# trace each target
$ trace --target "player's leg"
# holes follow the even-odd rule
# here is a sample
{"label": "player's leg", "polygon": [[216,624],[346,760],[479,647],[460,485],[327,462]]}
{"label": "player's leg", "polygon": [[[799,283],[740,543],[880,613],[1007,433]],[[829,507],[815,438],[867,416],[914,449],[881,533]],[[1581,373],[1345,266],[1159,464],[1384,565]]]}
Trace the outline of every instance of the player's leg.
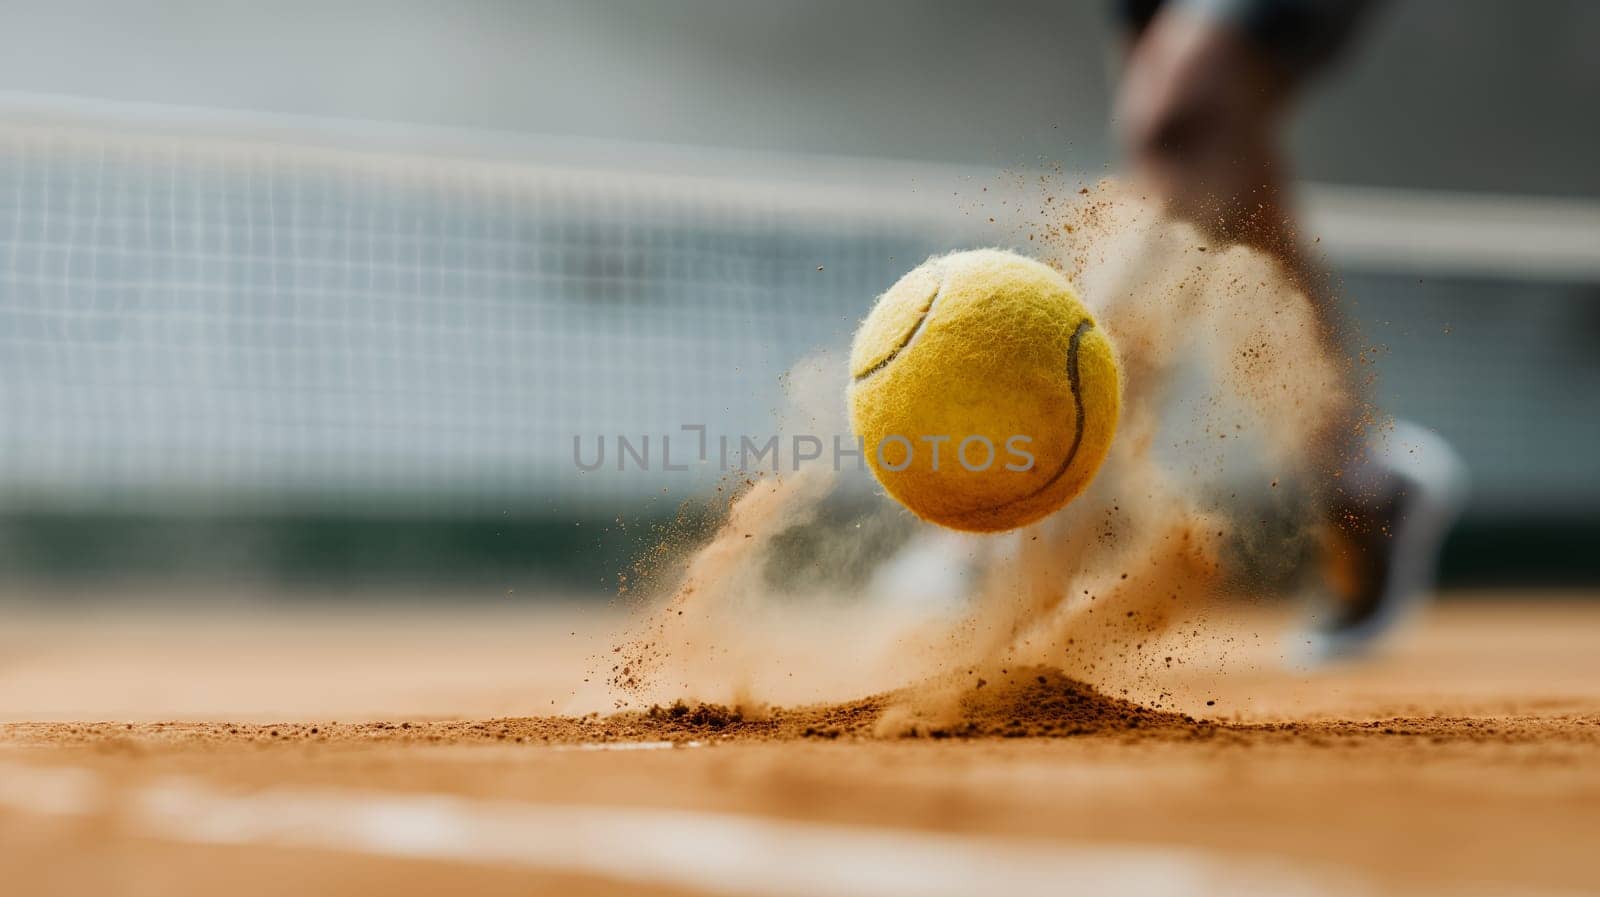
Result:
{"label": "player's leg", "polygon": [[[1125,0],[1119,8],[1130,31],[1125,76],[1117,105],[1118,123],[1136,180],[1162,200],[1175,216],[1188,220],[1219,241],[1246,243],[1275,256],[1310,297],[1327,351],[1346,355],[1334,294],[1303,253],[1293,220],[1289,168],[1280,142],[1284,121],[1306,81],[1345,45],[1370,2],[1350,0]],[[1328,498],[1327,587],[1331,597],[1299,647],[1312,659],[1354,652],[1387,627],[1430,588],[1440,543],[1460,504],[1462,476],[1453,454],[1443,441],[1421,429],[1404,427],[1375,438],[1356,420],[1360,382],[1346,384],[1353,401],[1319,441],[1327,453],[1321,464],[1336,476]]]}
{"label": "player's leg", "polygon": [[1292,241],[1286,240],[1288,217],[1283,201],[1287,167],[1277,143],[1279,128],[1293,92],[1292,80],[1248,36],[1222,22],[1195,14],[1179,3],[1156,14],[1131,44],[1116,110],[1116,124],[1127,147],[1135,179],[1161,196],[1173,212],[1221,240],[1257,245],[1280,257],[1297,255]]}
{"label": "player's leg", "polygon": [[1303,36],[1318,24],[1303,21],[1292,29],[1270,23],[1295,17],[1273,11],[1307,4],[1288,2],[1133,1],[1120,5],[1131,34],[1122,83],[1116,103],[1116,122],[1136,181],[1159,197],[1175,216],[1190,221],[1217,241],[1251,244],[1277,258],[1310,295],[1327,348],[1340,353],[1337,306],[1304,254],[1293,221],[1289,163],[1281,145],[1283,124],[1304,84],[1330,54],[1329,39]]}

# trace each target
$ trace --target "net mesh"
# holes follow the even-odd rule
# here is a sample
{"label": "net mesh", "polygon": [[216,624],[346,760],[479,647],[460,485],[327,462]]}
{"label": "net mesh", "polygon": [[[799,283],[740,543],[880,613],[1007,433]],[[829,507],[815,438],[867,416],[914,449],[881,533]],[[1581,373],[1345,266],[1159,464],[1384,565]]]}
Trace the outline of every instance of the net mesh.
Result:
{"label": "net mesh", "polygon": [[[627,476],[581,475],[573,461],[573,438],[675,434],[687,423],[721,434],[773,433],[783,371],[818,347],[842,347],[874,296],[929,253],[1004,241],[1007,235],[927,183],[908,205],[908,179],[868,189],[869,177],[775,175],[773,160],[760,160],[755,177],[722,170],[713,152],[684,168],[626,147],[603,158],[519,151],[515,161],[324,147],[271,138],[151,134],[113,124],[62,126],[0,120],[0,511],[23,508],[412,508],[434,513],[589,509],[708,485],[717,469],[629,471]],[[1599,418],[1584,405],[1600,383],[1593,347],[1593,284],[1568,279],[1490,280],[1441,271],[1426,278],[1369,268],[1345,280],[1367,341],[1385,346],[1378,381],[1384,406],[1438,428],[1454,440],[1475,470],[1477,508],[1509,513],[1590,506]]]}
{"label": "net mesh", "polygon": [[135,138],[111,133],[0,129],[0,405],[3,489],[47,503],[185,501],[272,503],[364,500],[476,508],[537,501],[582,502],[660,491],[662,472],[585,478],[574,471],[573,436],[676,433],[685,423],[733,434],[771,432],[780,374],[805,352],[844,341],[868,302],[908,265],[955,240],[960,223],[856,212],[833,216],[779,193],[608,172],[301,150],[276,145]]}

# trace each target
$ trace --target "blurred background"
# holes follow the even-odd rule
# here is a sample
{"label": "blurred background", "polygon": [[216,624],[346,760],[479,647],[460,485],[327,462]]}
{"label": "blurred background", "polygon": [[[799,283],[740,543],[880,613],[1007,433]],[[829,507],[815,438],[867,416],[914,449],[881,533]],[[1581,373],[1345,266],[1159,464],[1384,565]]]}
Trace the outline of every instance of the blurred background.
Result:
{"label": "blurred background", "polygon": [[[931,252],[1018,239],[973,210],[973,191],[1060,163],[1072,184],[1116,170],[1109,120],[1118,48],[1105,3],[671,2],[240,3],[67,1],[7,3],[0,35],[0,580],[15,597],[37,589],[95,598],[109,582],[258,584],[278,595],[333,585],[361,595],[412,584],[495,601],[559,590],[602,593],[685,499],[709,494],[715,472],[580,474],[572,462],[573,435],[774,432],[784,370],[819,347],[841,347],[878,292]],[[1600,54],[1600,5],[1583,0],[1390,3],[1345,63],[1315,87],[1292,138],[1312,224],[1370,343],[1381,345],[1379,390],[1386,408],[1443,431],[1471,464],[1476,492],[1442,571],[1449,586],[1600,582],[1600,412]]]}

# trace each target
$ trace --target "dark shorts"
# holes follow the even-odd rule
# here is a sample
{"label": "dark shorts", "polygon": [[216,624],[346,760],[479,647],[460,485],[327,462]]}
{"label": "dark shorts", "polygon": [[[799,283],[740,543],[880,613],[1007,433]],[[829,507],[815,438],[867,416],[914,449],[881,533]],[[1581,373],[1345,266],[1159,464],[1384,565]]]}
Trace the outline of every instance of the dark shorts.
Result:
{"label": "dark shorts", "polygon": [[1377,4],[1376,0],[1113,0],[1117,17],[1135,34],[1140,33],[1161,10],[1170,7],[1181,8],[1195,15],[1230,25],[1246,35],[1285,68],[1295,74],[1308,75],[1322,68],[1341,54],[1368,15]]}

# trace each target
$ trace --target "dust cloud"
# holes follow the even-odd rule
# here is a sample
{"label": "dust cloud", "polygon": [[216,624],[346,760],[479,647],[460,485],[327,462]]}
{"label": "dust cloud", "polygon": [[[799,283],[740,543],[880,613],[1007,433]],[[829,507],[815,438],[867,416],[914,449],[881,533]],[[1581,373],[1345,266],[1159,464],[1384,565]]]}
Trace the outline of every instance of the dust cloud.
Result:
{"label": "dust cloud", "polygon": [[[822,463],[732,483],[724,521],[709,538],[664,549],[663,570],[608,661],[619,708],[683,698],[729,703],[758,716],[766,706],[841,700],[893,689],[906,696],[877,723],[887,734],[941,724],[987,683],[1002,682],[1015,670],[1045,668],[1159,708],[1194,703],[1181,671],[1221,668],[1263,637],[1220,622],[1242,604],[1279,598],[1293,587],[1292,563],[1315,529],[1311,498],[1337,467],[1325,434],[1351,417],[1350,371],[1322,337],[1311,303],[1272,258],[1247,248],[1212,245],[1192,227],[1171,220],[1109,180],[1038,204],[1039,215],[1022,223],[1034,255],[1060,268],[1074,282],[1117,347],[1125,380],[1123,417],[1109,456],[1090,489],[1056,514],[1029,528],[996,536],[961,535],[922,524],[882,494],[872,494],[858,514],[837,511],[862,484]],[[785,432],[846,435],[844,358],[823,353],[802,363],[789,375]],[[783,567],[798,532],[809,532],[809,564]],[[868,571],[852,580],[819,575],[845,568]]]}

